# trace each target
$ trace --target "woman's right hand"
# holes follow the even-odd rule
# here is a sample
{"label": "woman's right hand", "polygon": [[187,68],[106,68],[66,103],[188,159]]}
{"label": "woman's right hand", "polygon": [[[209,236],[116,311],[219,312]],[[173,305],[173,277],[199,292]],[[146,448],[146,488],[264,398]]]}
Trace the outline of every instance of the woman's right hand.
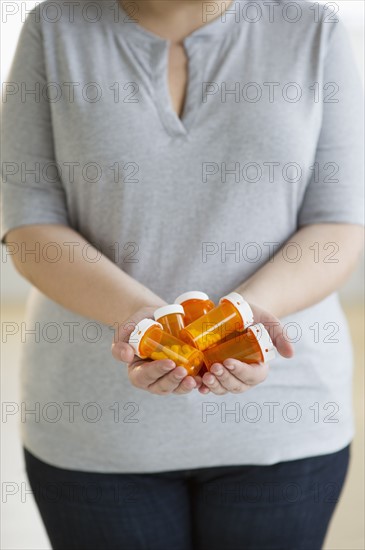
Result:
{"label": "woman's right hand", "polygon": [[128,364],[128,375],[132,385],[138,388],[154,394],[163,395],[172,393],[179,394],[185,394],[190,393],[193,389],[201,387],[201,377],[197,376],[196,377],[188,376],[186,369],[181,366],[176,367],[175,363],[170,359],[153,361],[149,360],[142,360],[136,356],[133,348],[128,342],[130,334],[138,323],[145,318],[153,318],[153,313],[158,306],[148,306],[138,310],[135,314],[120,326],[115,336],[112,346],[112,352],[113,356],[116,360],[124,362]]}

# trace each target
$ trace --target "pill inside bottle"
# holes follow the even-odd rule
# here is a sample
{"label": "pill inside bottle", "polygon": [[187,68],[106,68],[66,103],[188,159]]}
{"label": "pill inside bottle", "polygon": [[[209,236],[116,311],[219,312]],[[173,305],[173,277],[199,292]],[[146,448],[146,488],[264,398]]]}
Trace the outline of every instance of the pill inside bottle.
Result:
{"label": "pill inside bottle", "polygon": [[236,331],[244,331],[249,325],[253,324],[253,314],[249,305],[240,294],[233,292],[220,299],[219,305],[184,328],[181,332],[180,337],[181,339],[203,351],[216,344],[224,338]]}
{"label": "pill inside bottle", "polygon": [[200,351],[168,333],[164,331],[161,324],[151,319],[142,319],[136,326],[129,338],[129,344],[134,348],[136,355],[143,359],[149,358],[155,360],[169,359],[175,362],[176,366],[182,366],[187,370],[188,374],[194,376],[198,374],[204,362],[204,356]]}
{"label": "pill inside bottle", "polygon": [[206,293],[199,291],[189,291],[177,297],[174,304],[179,304],[183,306],[184,310],[184,324],[187,325],[191,323],[200,317],[204,315],[215,307],[215,305],[213,301],[209,299],[209,297]]}
{"label": "pill inside bottle", "polygon": [[224,360],[232,358],[249,364],[256,363],[267,362],[275,358],[275,348],[268,332],[263,324],[259,323],[250,326],[245,332],[241,334],[216,345],[204,351],[205,363],[209,371],[213,363],[223,363]]}
{"label": "pill inside bottle", "polygon": [[184,328],[184,310],[182,305],[176,304],[167,305],[157,309],[154,313],[155,320],[159,322],[162,326],[164,331],[169,333],[178,338],[182,329]]}

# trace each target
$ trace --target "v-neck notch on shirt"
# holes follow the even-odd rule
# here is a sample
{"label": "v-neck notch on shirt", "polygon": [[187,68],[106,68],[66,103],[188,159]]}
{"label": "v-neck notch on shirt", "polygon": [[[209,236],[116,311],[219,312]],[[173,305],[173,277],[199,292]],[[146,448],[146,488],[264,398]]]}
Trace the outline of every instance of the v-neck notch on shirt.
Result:
{"label": "v-neck notch on shirt", "polygon": [[234,18],[230,14],[226,21],[219,17],[197,29],[190,34],[182,41],[188,60],[188,71],[183,109],[180,117],[174,108],[169,85],[169,53],[172,42],[155,34],[131,19],[118,1],[119,26],[115,27],[120,35],[122,25],[125,38],[132,41],[134,47],[148,49],[149,53],[150,72],[153,89],[153,99],[161,121],[167,132],[174,137],[187,136],[197,118],[202,96],[202,86],[205,79],[205,73],[206,65],[203,57],[208,54],[210,48],[216,46],[220,39],[225,38],[229,32]]}
{"label": "v-neck notch on shirt", "polygon": [[168,67],[169,51],[171,43],[168,41],[152,44],[150,51],[150,61],[153,68],[151,75],[153,82],[155,104],[165,128],[171,135],[178,136],[186,135],[191,127],[195,119],[199,109],[202,83],[204,80],[204,69],[203,54],[202,50],[196,42],[185,40],[184,46],[188,60],[188,72],[184,103],[181,115],[179,116],[173,107],[172,98],[168,80]]}

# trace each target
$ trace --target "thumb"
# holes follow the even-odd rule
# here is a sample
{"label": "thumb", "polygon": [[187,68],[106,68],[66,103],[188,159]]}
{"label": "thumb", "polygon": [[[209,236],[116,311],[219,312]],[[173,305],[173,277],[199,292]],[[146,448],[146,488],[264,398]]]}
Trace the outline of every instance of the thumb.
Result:
{"label": "thumb", "polygon": [[125,322],[120,324],[115,328],[114,333],[114,337],[113,342],[111,348],[112,354],[115,359],[119,361],[130,363],[133,359],[135,354],[133,347],[129,343],[129,338],[131,334],[135,328],[137,324],[133,319],[130,319]]}
{"label": "thumb", "polygon": [[292,345],[284,331],[283,327],[279,319],[272,315],[267,312],[261,311],[261,321],[269,333],[275,347],[280,355],[286,358],[291,358],[294,354],[294,349]]}

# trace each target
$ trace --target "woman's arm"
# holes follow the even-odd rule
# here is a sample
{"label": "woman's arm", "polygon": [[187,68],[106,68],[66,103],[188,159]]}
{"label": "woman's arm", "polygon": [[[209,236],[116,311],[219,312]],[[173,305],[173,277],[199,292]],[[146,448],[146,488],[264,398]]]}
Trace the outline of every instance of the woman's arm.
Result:
{"label": "woman's arm", "polygon": [[[302,228],[273,256],[272,260],[267,263],[237,289],[252,306],[255,322],[262,322],[268,330],[280,354],[288,358],[293,355],[293,349],[283,332],[278,318],[285,316],[310,306],[324,298],[339,287],[353,270],[362,249],[363,239],[363,226],[347,224],[313,224]],[[217,395],[222,395],[228,392],[240,393],[265,380],[268,372],[268,365],[247,365],[234,359],[228,359],[222,364],[213,365],[210,372],[201,377],[203,383],[199,390],[203,394],[210,390]],[[292,261],[298,254],[298,261]]]}
{"label": "woman's arm", "polygon": [[[45,224],[24,226],[8,231],[5,240],[8,245],[13,244],[13,263],[20,274],[47,296],[64,307],[78,314],[108,325],[117,324],[112,349],[114,359],[131,363],[134,357],[133,348],[126,343],[134,325],[144,318],[153,316],[153,310],[165,304],[161,298],[126,274],[103,254],[97,262],[89,262],[82,254],[83,248],[88,245],[88,257],[96,257],[97,252],[79,233],[64,225]],[[150,361],[147,365],[144,361],[129,366],[128,373],[131,383],[135,386],[155,394],[164,394],[168,393],[185,394],[190,392],[200,384],[199,379],[194,380],[183,367],[177,367],[171,360]],[[47,261],[42,254],[32,254],[30,251],[43,250],[48,243],[57,243],[62,252],[60,259],[56,262]],[[25,250],[30,252],[26,256]]]}
{"label": "woman's arm", "polygon": [[[302,228],[273,256],[272,260],[267,263],[237,289],[244,296],[246,300],[262,307],[280,318],[306,308],[318,302],[340,287],[353,270],[362,251],[364,230],[361,225],[323,223],[306,226]],[[298,253],[298,261],[293,260]]]}
{"label": "woman's arm", "polygon": [[[68,226],[47,224],[22,226],[9,231],[6,237],[6,245],[15,244],[11,249],[18,252],[12,254],[13,263],[20,274],[47,296],[65,308],[78,314],[108,325],[121,323],[145,305],[158,307],[164,304],[163,300],[124,272],[103,254],[97,262],[89,262],[83,252],[88,245],[88,257],[97,258],[97,251],[78,233]],[[57,262],[48,261],[42,253],[34,254],[29,252],[25,256],[25,251],[44,250],[47,243],[56,243],[61,251],[60,258]]]}

